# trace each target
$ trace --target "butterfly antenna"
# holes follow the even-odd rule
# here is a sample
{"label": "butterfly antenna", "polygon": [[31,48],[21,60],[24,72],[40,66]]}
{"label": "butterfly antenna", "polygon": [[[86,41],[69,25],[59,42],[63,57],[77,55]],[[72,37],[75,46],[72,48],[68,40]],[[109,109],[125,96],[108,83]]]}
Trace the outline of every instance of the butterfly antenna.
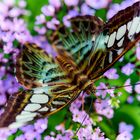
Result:
{"label": "butterfly antenna", "polygon": [[93,99],[94,98],[92,98],[89,109],[88,109],[87,113],[84,117],[81,123],[80,124],[80,125],[76,131],[74,135],[78,135],[77,134],[82,126],[88,115],[89,113],[90,115],[90,111],[92,107]]}
{"label": "butterfly antenna", "polygon": [[113,89],[117,89],[125,87],[135,86],[136,85],[140,85],[140,83],[135,83],[137,84],[126,85],[122,86],[110,87],[107,89],[104,88],[100,89],[96,89],[96,91],[99,90],[104,90]]}

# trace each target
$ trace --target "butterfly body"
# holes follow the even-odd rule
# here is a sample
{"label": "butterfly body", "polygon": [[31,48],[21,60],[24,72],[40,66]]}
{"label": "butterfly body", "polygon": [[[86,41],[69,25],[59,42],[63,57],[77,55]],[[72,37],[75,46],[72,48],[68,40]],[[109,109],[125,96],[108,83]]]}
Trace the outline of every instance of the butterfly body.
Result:
{"label": "butterfly body", "polygon": [[58,111],[63,108],[77,98],[82,91],[89,93],[94,93],[95,88],[93,83],[106,71],[129,50],[140,40],[140,2],[136,2],[136,3],[129,7],[119,12],[112,18],[106,23],[94,16],[78,16],[70,19],[72,25],[71,29],[68,29],[63,26],[58,29],[54,34],[52,38],[52,45],[55,49],[58,55],[54,58],[48,54],[40,48],[35,44],[27,43],[22,46],[23,49],[17,59],[16,66],[16,76],[18,80],[26,89],[15,94],[11,96],[0,119],[0,127],[18,128],[31,122],[36,119],[48,116]]}

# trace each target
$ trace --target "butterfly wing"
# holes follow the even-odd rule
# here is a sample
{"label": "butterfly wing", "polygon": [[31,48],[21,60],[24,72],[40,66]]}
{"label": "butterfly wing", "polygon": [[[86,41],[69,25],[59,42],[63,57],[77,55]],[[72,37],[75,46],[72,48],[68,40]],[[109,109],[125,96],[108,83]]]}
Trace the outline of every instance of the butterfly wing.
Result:
{"label": "butterfly wing", "polygon": [[88,57],[94,44],[95,38],[96,35],[99,34],[101,27],[103,27],[104,23],[103,21],[98,18],[94,16],[90,16],[86,15],[87,16],[77,16],[71,19],[70,20],[72,25],[72,29],[67,29],[63,26],[60,27],[57,32],[54,33],[52,41],[53,42],[53,46],[59,54],[61,54],[65,52],[66,55],[69,56],[78,66],[80,70],[82,66],[86,67],[88,64],[87,60],[89,59]]}
{"label": "butterfly wing", "polygon": [[70,81],[67,77],[65,72],[61,70],[60,66],[55,62],[53,58],[49,55],[42,49],[37,46],[38,45],[32,44],[27,43],[23,45],[23,48],[20,54],[17,59],[16,70],[16,76],[18,81],[24,86],[29,89],[36,87],[42,87],[47,85],[47,83],[57,82],[60,83],[69,83]]}
{"label": "butterfly wing", "polygon": [[[16,75],[19,82],[29,89],[21,92],[19,92],[11,96],[5,108],[4,112],[0,118],[0,127],[18,128],[19,127],[27,124],[33,120],[36,119],[45,117],[56,112],[68,104],[76,98],[79,94],[81,90],[78,89],[77,85],[72,84],[70,76],[68,76],[65,70],[67,69],[67,65],[63,67],[60,66],[66,63],[65,61],[68,59],[65,55],[65,59],[63,60],[60,59],[59,56],[55,59],[58,61],[54,61],[53,58],[46,53],[40,48],[35,45],[36,44],[30,44],[28,43],[23,46],[23,49],[20,56],[17,61],[16,71],[17,69]],[[68,60],[68,66],[70,62]],[[73,66],[73,70],[75,70],[74,68]]]}
{"label": "butterfly wing", "polygon": [[19,92],[11,96],[5,108],[4,112],[1,117],[0,120],[0,128],[8,127],[9,129],[18,128],[25,125],[30,123],[34,120],[48,116],[58,111],[74,100],[79,94],[81,92],[76,87],[72,88],[68,88],[60,90],[58,90],[53,94],[48,94],[45,89],[46,88],[42,89],[41,87],[30,90],[26,90],[21,92]]}
{"label": "butterfly wing", "polygon": [[135,45],[135,43],[139,41],[140,39],[140,2],[137,2],[131,6],[117,13],[114,17],[110,19],[106,25],[105,24],[102,31],[96,39],[93,47],[91,52],[89,61],[88,66],[85,70],[84,68],[84,73],[91,79],[95,79],[102,75],[106,70],[107,70],[118,60],[129,50]]}

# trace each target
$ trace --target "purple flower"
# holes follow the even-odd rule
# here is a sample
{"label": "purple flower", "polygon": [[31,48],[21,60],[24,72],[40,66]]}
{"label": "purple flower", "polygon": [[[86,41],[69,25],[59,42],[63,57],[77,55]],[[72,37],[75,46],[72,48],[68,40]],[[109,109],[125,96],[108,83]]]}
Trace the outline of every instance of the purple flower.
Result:
{"label": "purple flower", "polygon": [[31,131],[32,130],[33,131],[34,130],[34,126],[30,124],[31,125],[27,125],[20,128],[24,133],[28,132],[30,130]]}
{"label": "purple flower", "polygon": [[79,0],[64,0],[65,4],[68,6],[77,6],[77,5],[79,2]]}
{"label": "purple flower", "polygon": [[12,33],[13,32],[8,32],[4,34],[3,33],[2,40],[5,42],[13,42],[14,41],[14,37]]}
{"label": "purple flower", "polygon": [[26,7],[27,3],[26,5],[26,1],[22,0],[20,0],[18,4],[19,6],[19,7],[23,8]]}
{"label": "purple flower", "polygon": [[136,49],[136,56],[139,61],[140,59],[140,44]]}
{"label": "purple flower", "polygon": [[57,9],[61,7],[61,1],[59,0],[49,0],[49,4],[53,6]]}
{"label": "purple flower", "polygon": [[72,131],[68,131],[64,134],[57,134],[55,140],[71,140],[71,139],[73,135],[74,134],[70,132]]}
{"label": "purple flower", "polygon": [[118,73],[117,75],[117,70],[114,68],[112,68],[110,69],[104,73],[104,77],[105,76],[109,79],[118,79],[119,77]]}
{"label": "purple flower", "polygon": [[80,129],[77,134],[79,140],[82,140],[86,138],[86,140],[91,140],[91,138],[94,140],[107,140],[104,136],[104,132],[103,134],[99,128],[96,128],[93,132],[93,130],[92,126],[88,126],[84,128],[80,128]]}
{"label": "purple flower", "polygon": [[[83,125],[87,125],[92,124],[92,120],[90,119],[88,114],[84,111],[80,111],[75,109],[75,111],[73,113],[73,121],[76,122],[82,123],[83,122],[83,124]],[[83,121],[83,120],[86,116],[86,118],[84,122]]]}
{"label": "purple flower", "polygon": [[118,135],[116,139],[117,140],[131,140],[133,137],[133,135],[126,131],[124,131],[124,132]]}
{"label": "purple flower", "polygon": [[130,132],[132,132],[134,128],[133,125],[129,125],[124,122],[121,122],[119,125],[119,133],[121,133],[125,131]]}
{"label": "purple flower", "polygon": [[82,105],[82,104],[86,103],[85,102],[84,98],[87,96],[89,96],[82,92],[81,93],[77,99],[73,102],[72,102],[70,107],[70,111],[73,113],[75,109],[79,109]]}
{"label": "purple flower", "polygon": [[50,136],[45,136],[44,140],[55,140],[55,138]]}
{"label": "purple flower", "polygon": [[7,140],[8,137],[16,132],[16,129],[10,130],[3,128],[1,129],[0,130],[0,138],[2,138],[2,140]]}
{"label": "purple flower", "polygon": [[15,0],[9,0],[11,1],[7,0],[4,0],[4,3],[9,7],[14,6],[15,2]]}
{"label": "purple flower", "polygon": [[64,123],[60,123],[62,124],[56,126],[55,128],[57,131],[61,131],[63,134],[65,132],[65,128]]}
{"label": "purple flower", "polygon": [[102,115],[105,116],[110,119],[111,118],[113,117],[114,113],[113,109],[109,106],[109,100],[107,99],[103,100],[99,100],[97,99],[94,105],[97,113]]}
{"label": "purple flower", "polygon": [[103,83],[101,82],[99,86],[96,88],[97,92],[96,91],[96,96],[102,96],[102,98],[105,98],[107,93],[107,86]]}
{"label": "purple flower", "polygon": [[124,89],[129,93],[132,93],[132,88],[130,79],[127,79],[124,85]]}
{"label": "purple flower", "polygon": [[15,140],[25,140],[25,136],[23,134],[21,135],[16,137]]}
{"label": "purple flower", "polygon": [[36,21],[35,24],[42,24],[46,22],[45,16],[42,14],[36,17]]}
{"label": "purple flower", "polygon": [[113,4],[109,10],[108,9],[107,18],[110,19],[112,17],[119,11],[126,8],[127,7],[133,4],[135,2],[131,0],[126,0],[124,1],[119,5],[120,4]]}
{"label": "purple flower", "polygon": [[70,10],[67,15],[66,14],[63,18],[64,25],[68,27],[70,26],[70,22],[69,19],[78,15],[78,14],[77,10]]}
{"label": "purple flower", "polygon": [[37,137],[38,133],[36,133],[36,132],[32,130],[29,130],[24,133],[25,139],[32,140],[33,140]]}
{"label": "purple flower", "polygon": [[45,27],[40,27],[36,26],[35,25],[34,30],[40,34],[41,35],[45,34],[47,30],[46,29]]}
{"label": "purple flower", "polygon": [[112,0],[85,0],[88,5],[96,9],[105,8],[108,6],[111,1]]}
{"label": "purple flower", "polygon": [[135,86],[135,90],[139,95],[140,93],[140,82],[137,82]]}
{"label": "purple flower", "polygon": [[82,16],[83,15],[94,15],[95,11],[95,10],[90,8],[86,3],[82,4],[81,9]]}
{"label": "purple flower", "polygon": [[7,99],[5,94],[3,93],[4,94],[0,94],[0,105],[4,105],[6,103]]}
{"label": "purple flower", "polygon": [[129,63],[127,64],[124,66],[123,66],[121,70],[123,71],[121,72],[127,75],[131,75],[133,73],[135,66],[134,64]]}
{"label": "purple flower", "polygon": [[124,122],[121,122],[119,125],[119,133],[121,134],[118,135],[116,140],[124,140],[122,139],[127,140],[129,140],[133,138],[133,135],[130,133],[133,131],[134,127],[132,125],[128,125]]}
{"label": "purple flower", "polygon": [[[2,83],[1,79],[5,74],[5,69],[7,69],[3,66],[1,66],[0,69],[0,85]],[[1,56],[0,58],[1,60]]]}
{"label": "purple flower", "polygon": [[8,16],[8,10],[9,6],[8,8],[6,4],[5,6],[5,4],[0,2],[0,8],[1,6],[0,11],[1,14],[0,15],[1,20],[3,18],[4,20],[4,17]]}
{"label": "purple flower", "polygon": [[13,18],[16,17],[20,16],[21,14],[25,12],[23,9],[23,11],[19,8],[16,7],[12,8],[9,12],[9,16]]}
{"label": "purple flower", "polygon": [[140,95],[137,95],[136,97],[139,102],[140,100]]}
{"label": "purple flower", "polygon": [[5,54],[8,54],[12,52],[13,51],[13,47],[11,43],[7,43],[7,44],[3,46],[3,50]]}
{"label": "purple flower", "polygon": [[46,25],[47,25],[47,28],[54,30],[56,30],[58,25],[59,25],[60,22],[55,18],[52,18],[52,20],[48,21]]}
{"label": "purple flower", "polygon": [[55,12],[55,8],[51,5],[46,5],[44,6],[43,6],[41,10],[42,12],[45,16],[54,16]]}
{"label": "purple flower", "polygon": [[130,104],[132,104],[134,100],[134,97],[132,96],[130,96],[127,98],[127,102]]}
{"label": "purple flower", "polygon": [[104,133],[102,132],[101,131],[99,127],[97,127],[94,131],[93,136],[92,134],[93,138],[92,136],[93,140],[109,140],[109,139],[104,137]]}
{"label": "purple flower", "polygon": [[41,133],[44,132],[45,128],[46,130],[47,128],[48,121],[46,117],[45,119],[41,119],[37,120],[34,124],[34,127],[37,133]]}
{"label": "purple flower", "polygon": [[88,140],[91,138],[93,133],[92,128],[91,126],[88,126],[84,128],[80,128],[77,134],[79,140],[81,140],[85,138]]}

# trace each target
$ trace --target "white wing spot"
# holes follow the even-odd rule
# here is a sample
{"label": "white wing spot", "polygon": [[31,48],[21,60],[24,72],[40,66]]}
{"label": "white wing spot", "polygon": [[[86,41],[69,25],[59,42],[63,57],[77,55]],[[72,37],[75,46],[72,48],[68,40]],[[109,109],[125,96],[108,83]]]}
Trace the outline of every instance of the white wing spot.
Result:
{"label": "white wing spot", "polygon": [[21,118],[23,119],[16,118],[16,121],[19,122],[24,122],[25,123],[33,120],[35,118],[31,117],[28,117],[30,118]]}
{"label": "white wing spot", "polygon": [[24,115],[28,115],[31,116],[29,115],[34,116],[38,113],[26,111],[22,111],[21,114]]}
{"label": "white wing spot", "polygon": [[42,108],[38,111],[43,112],[45,111],[46,113],[49,109],[50,108],[44,107]]}
{"label": "white wing spot", "polygon": [[107,47],[109,48],[113,46],[114,42],[115,42],[116,32],[115,32],[111,34],[109,39]]}
{"label": "white wing spot", "polygon": [[14,122],[8,126],[11,130],[12,129],[18,128],[24,125],[26,123],[20,122]]}
{"label": "white wing spot", "polygon": [[129,30],[131,26],[132,22],[133,21],[129,21],[127,24],[127,29]]}
{"label": "white wing spot", "polygon": [[30,100],[32,101],[30,102],[37,103],[43,104],[48,102],[49,100],[49,99],[48,95],[42,94],[35,94],[37,95],[33,95]]}
{"label": "white wing spot", "polygon": [[139,33],[140,31],[140,22],[137,28],[136,33]]}
{"label": "white wing spot", "polygon": [[112,56],[113,54],[111,50],[109,53],[109,63],[111,63],[113,59]]}
{"label": "white wing spot", "polygon": [[119,56],[123,51],[125,49],[122,48],[118,50],[117,53]]}
{"label": "white wing spot", "polygon": [[124,41],[124,37],[117,43],[118,47],[121,47],[122,46]]}
{"label": "white wing spot", "polygon": [[96,35],[93,35],[92,40],[93,41],[95,42],[96,37],[94,36]]}
{"label": "white wing spot", "polygon": [[51,110],[51,112],[56,110],[58,108],[51,108],[50,112]]}
{"label": "white wing spot", "polygon": [[119,40],[120,39],[125,35],[126,31],[126,25],[124,25],[120,27],[117,32],[116,39]]}
{"label": "white wing spot", "polygon": [[34,104],[30,103],[32,104],[27,104],[25,108],[23,109],[26,111],[35,111],[39,109],[40,107],[41,109],[41,105],[39,104]]}
{"label": "white wing spot", "polygon": [[53,101],[52,103],[55,105],[62,105],[67,104],[65,102],[61,101]]}
{"label": "white wing spot", "polygon": [[104,44],[107,44],[109,37],[109,35],[107,35],[104,42],[106,43]]}
{"label": "white wing spot", "polygon": [[137,28],[140,21],[140,17],[135,17],[133,20],[129,30],[128,37],[130,39],[132,39],[132,37],[135,33]]}

